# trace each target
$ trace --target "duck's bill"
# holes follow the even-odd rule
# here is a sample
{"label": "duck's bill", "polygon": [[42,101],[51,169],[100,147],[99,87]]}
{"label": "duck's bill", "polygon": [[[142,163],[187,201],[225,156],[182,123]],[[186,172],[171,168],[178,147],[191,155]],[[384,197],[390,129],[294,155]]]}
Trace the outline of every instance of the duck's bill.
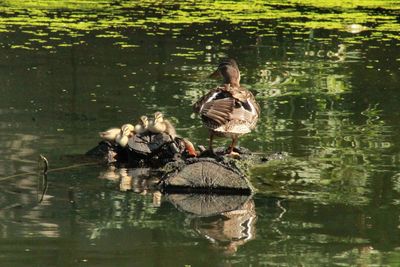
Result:
{"label": "duck's bill", "polygon": [[222,77],[220,72],[217,68],[217,70],[212,73],[212,74],[208,76],[210,78],[217,79]]}

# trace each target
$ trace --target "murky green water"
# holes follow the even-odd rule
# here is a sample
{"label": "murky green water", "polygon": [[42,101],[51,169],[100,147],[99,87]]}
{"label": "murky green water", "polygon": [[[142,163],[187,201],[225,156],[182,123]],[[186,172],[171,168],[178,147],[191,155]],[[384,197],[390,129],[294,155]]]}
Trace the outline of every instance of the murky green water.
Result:
{"label": "murky green water", "polygon": [[[272,1],[269,5],[255,0],[250,6],[240,2],[217,2],[199,1],[191,3],[144,1],[43,1],[0,1],[0,171],[1,194],[0,219],[0,262],[5,266],[367,266],[396,266],[400,264],[400,139],[399,130],[400,82],[399,1],[351,1]],[[47,156],[53,169],[81,162],[78,157],[98,143],[97,131],[135,120],[138,116],[161,110],[176,123],[178,133],[201,145],[206,142],[207,134],[197,117],[192,115],[191,103],[218,82],[207,78],[222,56],[236,57],[242,72],[242,85],[255,91],[262,108],[262,115],[257,130],[241,139],[241,145],[263,153],[288,152],[286,160],[268,162],[253,169],[250,179],[259,192],[247,201],[241,214],[200,219],[181,211],[164,196],[153,194],[147,189],[152,181],[128,170],[108,170],[104,166],[93,165],[49,173],[49,187],[43,203],[37,205],[38,193],[37,158],[40,153]],[[4,178],[18,173],[29,173],[18,177]]]}

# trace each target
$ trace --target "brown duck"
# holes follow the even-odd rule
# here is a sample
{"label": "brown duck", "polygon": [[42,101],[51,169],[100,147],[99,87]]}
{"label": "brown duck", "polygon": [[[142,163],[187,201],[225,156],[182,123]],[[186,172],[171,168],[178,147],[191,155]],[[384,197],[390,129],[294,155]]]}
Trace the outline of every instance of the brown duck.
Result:
{"label": "brown duck", "polygon": [[198,100],[194,105],[194,111],[200,114],[204,126],[209,129],[210,135],[209,149],[212,151],[213,136],[223,136],[232,138],[232,142],[228,149],[228,154],[235,154],[233,150],[237,142],[238,137],[242,135],[250,132],[255,128],[260,112],[260,108],[251,92],[240,86],[240,72],[236,61],[232,59],[228,59],[221,62],[212,76],[218,74],[223,77],[223,84],[212,90]]}

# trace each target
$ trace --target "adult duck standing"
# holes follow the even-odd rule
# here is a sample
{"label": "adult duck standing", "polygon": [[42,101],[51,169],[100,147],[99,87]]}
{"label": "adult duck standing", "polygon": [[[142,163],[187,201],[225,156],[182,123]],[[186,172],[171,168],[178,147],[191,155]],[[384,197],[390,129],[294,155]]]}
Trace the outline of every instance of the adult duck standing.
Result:
{"label": "adult duck standing", "polygon": [[238,138],[243,135],[252,131],[255,127],[260,114],[260,106],[256,101],[253,94],[246,89],[240,86],[240,72],[236,61],[232,59],[226,59],[221,62],[212,76],[219,75],[223,77],[223,84],[212,90],[198,100],[194,105],[194,111],[200,114],[203,124],[209,131],[209,149],[213,154],[213,140],[214,136],[230,137],[232,141],[226,152],[230,155],[235,156],[238,154],[234,151]]}

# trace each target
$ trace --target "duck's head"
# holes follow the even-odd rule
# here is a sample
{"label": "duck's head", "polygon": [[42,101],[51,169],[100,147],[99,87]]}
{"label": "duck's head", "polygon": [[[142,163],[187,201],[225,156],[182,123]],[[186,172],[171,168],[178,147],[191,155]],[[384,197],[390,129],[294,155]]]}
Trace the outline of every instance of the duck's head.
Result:
{"label": "duck's head", "polygon": [[154,124],[160,123],[164,121],[164,115],[160,112],[155,112],[154,115]]}
{"label": "duck's head", "polygon": [[143,116],[140,117],[139,122],[142,126],[143,128],[147,128],[149,123],[148,118],[148,117],[143,115]]}
{"label": "duck's head", "polygon": [[148,130],[149,122],[148,117],[143,115],[143,116],[140,117],[137,123],[134,127],[135,131],[137,134],[141,134]]}
{"label": "duck's head", "polygon": [[230,59],[225,59],[221,61],[217,69],[214,73],[209,76],[214,78],[223,76],[222,77],[224,80],[224,84],[229,84],[233,86],[239,86],[240,84],[240,72],[237,64],[235,60],[228,58]]}
{"label": "duck's head", "polygon": [[133,133],[135,129],[133,125],[131,124],[125,124],[121,126],[121,132],[123,136],[129,136],[133,134],[131,133]]}

